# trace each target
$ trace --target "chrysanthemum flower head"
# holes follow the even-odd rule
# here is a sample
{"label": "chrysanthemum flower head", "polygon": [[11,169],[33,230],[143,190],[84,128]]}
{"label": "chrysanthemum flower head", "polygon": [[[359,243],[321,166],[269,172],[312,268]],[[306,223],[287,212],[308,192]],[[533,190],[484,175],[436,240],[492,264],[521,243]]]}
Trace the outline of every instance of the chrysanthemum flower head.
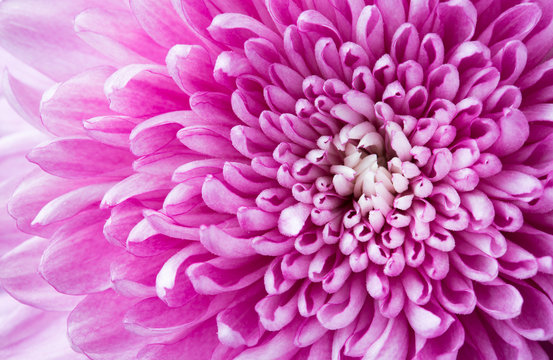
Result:
{"label": "chrysanthemum flower head", "polygon": [[110,1],[55,1],[55,6],[30,0],[4,1],[0,4],[0,45],[58,83],[45,90],[9,76],[5,82],[13,106],[49,135],[49,140],[31,149],[26,158],[38,166],[14,191],[8,207],[20,230],[35,236],[3,256],[0,266],[14,270],[0,272],[3,287],[19,301],[50,310],[74,308],[68,318],[68,333],[74,348],[92,359],[364,359],[547,359],[553,332],[553,161],[552,93],[553,4],[549,1],[457,0],[277,0],[257,1],[150,0]]}

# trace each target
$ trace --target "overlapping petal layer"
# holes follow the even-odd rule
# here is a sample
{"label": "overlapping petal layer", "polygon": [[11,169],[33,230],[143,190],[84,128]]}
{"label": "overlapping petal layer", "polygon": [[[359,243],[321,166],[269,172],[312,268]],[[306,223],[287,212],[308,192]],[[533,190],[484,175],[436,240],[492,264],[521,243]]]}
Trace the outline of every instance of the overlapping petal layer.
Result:
{"label": "overlapping petal layer", "polygon": [[[19,185],[8,206],[20,229],[36,236],[10,252],[1,261],[24,270],[17,276],[0,271],[2,286],[23,303],[56,305],[68,300],[40,283],[34,291],[20,284],[35,281],[38,273],[59,293],[84,298],[68,317],[68,333],[74,346],[92,359],[425,359],[429,358],[492,359],[547,359],[553,332],[553,202],[551,186],[551,84],[553,21],[548,1],[521,2],[452,0],[248,1],[135,0],[128,6],[113,2],[63,7],[66,1],[57,0],[60,44],[39,40],[50,58],[36,69],[60,83],[46,91],[40,103],[40,120],[52,137],[26,155],[39,168]],[[45,20],[4,1],[0,6],[0,32],[14,32],[0,44],[33,65],[43,48],[26,49],[19,43],[40,33]],[[6,82],[13,102],[32,122],[37,110],[24,86],[13,79]],[[59,59],[68,43],[76,44],[71,57]],[[72,63],[83,57],[89,60],[80,73]],[[75,17],[75,29],[67,29],[68,18]]]}

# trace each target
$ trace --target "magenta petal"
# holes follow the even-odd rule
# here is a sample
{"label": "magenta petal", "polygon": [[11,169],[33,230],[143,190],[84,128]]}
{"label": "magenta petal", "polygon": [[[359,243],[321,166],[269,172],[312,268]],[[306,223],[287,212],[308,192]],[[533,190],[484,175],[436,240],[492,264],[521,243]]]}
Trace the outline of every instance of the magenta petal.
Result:
{"label": "magenta petal", "polygon": [[80,13],[75,19],[75,31],[79,37],[92,47],[102,52],[107,51],[106,55],[111,58],[117,63],[122,64],[151,62],[149,61],[159,62],[163,61],[164,49],[151,40],[151,39],[143,30],[135,19],[126,11],[110,11],[100,8],[91,8]]}
{"label": "magenta petal", "polygon": [[373,61],[379,58],[384,52],[384,28],[382,15],[377,7],[369,5],[369,6],[364,7],[359,16],[356,28],[356,40],[367,52]]}
{"label": "magenta petal", "polygon": [[[78,38],[74,32],[73,21],[76,15],[87,8],[97,6],[105,7],[106,3],[99,1],[87,2],[79,1],[56,4],[56,6],[38,4],[34,1],[25,1],[17,4],[5,3],[0,9],[1,26],[0,31],[2,42],[2,47],[19,57],[31,63],[41,72],[57,81],[63,80],[80,72],[84,68],[90,68],[108,63],[102,55],[91,48]],[[70,54],[62,55],[66,46],[73,49]],[[53,17],[58,19],[55,24],[51,24],[48,20]],[[27,46],[32,42],[33,46]]]}
{"label": "magenta petal", "polygon": [[539,4],[542,11],[542,16],[534,29],[525,40],[525,44],[529,50],[528,53],[529,58],[528,61],[530,67],[531,67],[539,63],[544,57],[546,53],[546,49],[550,47],[551,32],[553,31],[553,19],[551,15],[551,3],[544,1],[538,1]]}
{"label": "magenta petal", "polygon": [[297,305],[298,293],[293,289],[286,293],[269,295],[260,300],[255,306],[255,309],[259,316],[259,320],[261,324],[266,330],[273,331],[278,331],[293,321],[297,313]]}
{"label": "magenta petal", "polygon": [[177,111],[175,112],[170,112],[150,118],[142,122],[133,128],[129,136],[130,144],[130,148],[135,155],[139,156],[148,155],[153,153],[169,144],[176,139],[176,132],[186,126],[200,125],[202,123],[192,111]]}
{"label": "magenta petal", "polygon": [[363,358],[364,359],[369,359],[374,360],[382,358],[406,359],[408,350],[404,345],[408,337],[407,321],[406,321],[404,316],[401,315],[389,320],[386,327],[380,335],[369,347]]}
{"label": "magenta petal", "polygon": [[468,278],[480,282],[486,282],[491,281],[497,277],[499,272],[499,266],[497,260],[486,254],[479,249],[468,244],[461,242],[458,243],[456,249],[459,251],[450,253],[451,262],[459,272]]}
{"label": "magenta petal", "polygon": [[320,37],[328,37],[332,39],[336,45],[340,44],[342,41],[340,34],[331,21],[322,14],[316,11],[312,10],[309,10],[302,12],[298,18],[297,22],[299,30],[305,32],[312,32],[317,34],[316,40]]}
{"label": "magenta petal", "polygon": [[[68,335],[73,345],[85,353],[92,357],[127,359],[135,357],[140,348],[146,344],[145,339],[126,330],[123,326],[122,319],[127,309],[138,301],[134,299],[129,299],[116,294],[110,290],[90,295],[73,310],[68,319]],[[94,332],[90,333],[90,327],[96,328]]]}
{"label": "magenta petal", "polygon": [[51,132],[58,135],[70,135],[83,134],[83,126],[82,122],[87,119],[101,115],[106,115],[111,114],[109,107],[109,103],[103,92],[103,87],[104,83],[113,72],[115,70],[110,67],[102,67],[87,71],[51,88],[43,95],[40,106],[40,113],[43,124]]}
{"label": "magenta petal", "polygon": [[167,54],[166,61],[169,73],[182,90],[190,96],[196,91],[217,90],[218,86],[214,86],[213,71],[213,66],[210,61],[208,52],[204,48],[199,45],[175,45]]}
{"label": "magenta petal", "polygon": [[349,282],[330,298],[328,302],[317,312],[317,317],[323,326],[333,330],[343,328],[351,323],[360,311],[365,299],[362,294],[365,290],[361,276],[355,275]]}
{"label": "magenta petal", "polygon": [[99,116],[94,118],[88,119],[83,122],[83,125],[88,135],[99,142],[109,145],[127,148],[129,144],[129,135],[136,124],[136,120],[132,118],[124,116],[111,116]]}
{"label": "magenta petal", "polygon": [[478,283],[474,283],[474,288],[477,299],[477,306],[494,318],[501,320],[511,319],[520,315],[523,304],[523,299],[517,288],[504,282],[500,279],[496,279],[483,285]]}
{"label": "magenta petal", "polygon": [[540,7],[536,4],[519,4],[521,5],[514,6],[502,14],[479,36],[479,40],[483,43],[491,46],[506,42],[510,40],[521,40],[529,34],[538,22],[542,14]]}
{"label": "magenta petal", "polygon": [[376,0],[375,4],[378,8],[382,14],[383,19],[385,19],[384,26],[386,34],[387,40],[390,40],[400,25],[404,23],[406,18],[406,11],[404,3],[402,1],[396,0],[388,1]]}
{"label": "magenta petal", "polygon": [[0,281],[4,289],[20,302],[33,306],[47,310],[54,311],[68,310],[73,308],[83,298],[67,296],[55,291],[39,274],[38,269],[41,254],[49,243],[44,239],[38,238],[31,238],[4,255],[0,261],[1,266]]}
{"label": "magenta petal", "polygon": [[221,310],[223,302],[233,300],[234,294],[225,294],[217,296],[196,295],[193,301],[188,301],[182,306],[171,308],[167,307],[165,303],[155,297],[144,299],[132,306],[125,314],[123,322],[127,330],[142,336],[159,336],[158,339],[165,342],[170,342],[174,341],[198,324],[212,317]]}
{"label": "magenta petal", "polygon": [[228,346],[235,348],[244,345],[251,347],[256,345],[264,332],[263,328],[259,322],[259,318],[253,307],[257,298],[255,297],[243,301],[234,306],[221,311],[217,316],[217,334],[220,342]]}
{"label": "magenta petal", "polygon": [[126,241],[126,250],[132,254],[139,256],[153,256],[161,254],[182,244],[182,240],[168,237],[162,234],[155,229],[147,219],[142,219],[131,230]]}
{"label": "magenta petal", "polygon": [[234,258],[244,257],[256,254],[251,245],[251,239],[246,239],[234,237],[226,233],[216,226],[210,225],[212,226],[204,226],[200,228],[200,242],[211,252],[217,255],[225,257]]}
{"label": "magenta petal", "polygon": [[442,37],[446,49],[451,49],[456,45],[470,39],[474,34],[477,16],[476,10],[471,2],[464,0],[441,3],[437,6],[437,13],[439,21],[434,25],[438,32]]}
{"label": "magenta petal", "polygon": [[282,42],[278,35],[268,28],[262,23],[257,20],[245,15],[239,14],[231,14],[229,13],[216,16],[211,24],[207,29],[213,38],[214,39],[232,47],[242,47],[245,41],[253,37],[259,37],[264,38],[272,42],[280,50]]}
{"label": "magenta petal", "polygon": [[298,352],[298,348],[294,344],[294,338],[301,321],[298,317],[288,325],[280,331],[272,333],[263,343],[245,350],[239,355],[233,359],[238,360],[254,360],[262,358],[269,360],[288,359],[292,358],[295,353]]}
{"label": "magenta petal", "polygon": [[149,65],[133,64],[122,68],[111,75],[104,85],[104,90],[109,102],[110,109],[119,113],[130,116],[151,116],[166,112],[174,111],[184,109],[188,101],[188,97],[180,90],[168,74],[164,67],[157,65]]}
{"label": "magenta petal", "polygon": [[198,293],[212,295],[242,289],[252,284],[261,278],[265,272],[267,265],[265,259],[257,257],[239,259],[231,259],[217,258],[201,263],[194,264],[188,267],[186,273]]}
{"label": "magenta petal", "polygon": [[432,301],[424,306],[420,306],[408,301],[407,301],[405,309],[405,314],[414,331],[418,334],[426,338],[433,338],[441,335],[446,332],[455,319],[438,304]]}
{"label": "magenta petal", "polygon": [[228,94],[216,92],[196,92],[190,96],[190,106],[193,112],[197,114],[203,121],[209,124],[233,126],[239,123],[232,109]]}
{"label": "magenta petal", "polygon": [[149,194],[161,190],[168,190],[170,187],[170,181],[161,179],[157,176],[137,173],[126,178],[114,186],[106,192],[102,200],[102,206],[108,207],[117,205],[130,198],[145,194]]}
{"label": "magenta petal", "polygon": [[43,90],[39,84],[28,84],[15,77],[8,69],[5,73],[2,84],[2,89],[3,95],[12,108],[24,119],[36,128],[42,128],[39,110],[39,106]]}
{"label": "magenta petal", "polygon": [[284,235],[292,236],[298,235],[304,226],[306,221],[310,215],[312,207],[301,203],[296,204],[287,208],[282,211],[278,223],[278,227],[280,232]]}
{"label": "magenta petal", "polygon": [[199,42],[193,33],[184,23],[179,17],[172,5],[170,0],[155,1],[149,0],[131,0],[130,3],[131,8],[138,21],[149,36],[160,45],[168,48],[176,44],[180,44],[184,43],[189,44]]}
{"label": "magenta petal", "polygon": [[170,360],[183,356],[189,358],[194,358],[200,360],[206,360],[210,359],[216,348],[219,343],[218,339],[216,335],[217,329],[215,321],[212,319],[200,324],[192,331],[182,339],[170,345],[162,344],[149,344],[142,349],[135,358],[139,360],[152,360],[161,358]]}
{"label": "magenta petal", "polygon": [[312,316],[313,317],[305,318],[296,335],[294,342],[295,345],[302,348],[307,347],[320,340],[329,330],[323,327],[316,317]]}
{"label": "magenta petal", "polygon": [[493,221],[495,212],[492,203],[486,195],[480,191],[476,190],[469,193],[465,193],[461,194],[461,204],[471,215],[472,224],[470,225],[476,230],[483,229],[489,226]]}
{"label": "magenta petal", "polygon": [[213,257],[199,244],[193,243],[181,250],[166,261],[158,272],[156,279],[156,288],[157,296],[169,306],[176,307],[183,305],[196,295],[191,283],[187,277],[185,271],[191,264],[207,260]]}
{"label": "magenta petal", "polygon": [[[45,279],[60,292],[70,294],[84,294],[95,291],[101,291],[107,289],[110,284],[110,278],[109,269],[112,261],[121,255],[121,250],[115,247],[111,247],[105,251],[99,251],[99,244],[104,243],[99,236],[102,232],[102,223],[93,223],[101,219],[81,217],[80,222],[70,223],[56,233],[53,241],[45,251],[40,264],[40,272]],[[81,228],[83,223],[94,222],[87,227]],[[68,271],[79,264],[78,271]],[[93,262],[83,263],[82,258],[86,258]],[[95,268],[94,272],[89,268]]]}
{"label": "magenta petal", "polygon": [[[504,170],[493,177],[493,185],[486,183],[485,188],[486,192],[501,199],[531,201],[540,197],[543,193],[543,186],[535,177],[525,173],[517,171],[512,171]],[[484,189],[484,185],[480,188]]]}
{"label": "magenta petal", "polygon": [[202,154],[209,155],[215,157],[226,157],[223,155],[228,155],[232,158],[240,156],[233,146],[228,137],[224,132],[226,129],[220,127],[210,126],[199,126],[188,126],[178,131],[177,138],[186,146],[190,149]]}
{"label": "magenta petal", "polygon": [[548,297],[538,290],[527,285],[517,284],[517,289],[522,296],[523,302],[520,316],[510,319],[509,323],[513,329],[526,338],[532,340],[542,340],[550,339],[553,335],[553,305]]}
{"label": "magenta petal", "polygon": [[30,161],[37,164],[45,171],[58,176],[67,178],[84,177],[99,175],[111,176],[124,175],[129,172],[128,166],[134,158],[128,151],[103,144],[87,138],[78,138],[61,138],[34,148],[27,156]]}
{"label": "magenta petal", "polygon": [[250,198],[242,196],[228,187],[225,183],[210,175],[208,175],[203,184],[201,191],[202,197],[206,205],[215,211],[232,214],[236,214],[241,207],[254,206],[254,200]]}
{"label": "magenta petal", "polygon": [[518,279],[524,279],[532,277],[536,275],[539,267],[538,260],[528,251],[511,241],[507,241],[507,246],[506,253],[499,259],[500,271],[505,274],[512,276]]}
{"label": "magenta petal", "polygon": [[477,301],[471,280],[466,278],[456,270],[450,269],[448,276],[436,283],[436,297],[440,304],[447,310],[456,314],[469,314],[473,312]]}
{"label": "magenta petal", "polygon": [[59,221],[68,219],[76,215],[101,201],[106,191],[114,185],[113,183],[100,183],[82,187],[57,197],[43,206],[33,220],[32,225],[48,225]]}
{"label": "magenta petal", "polygon": [[155,284],[156,274],[164,263],[175,251],[171,250],[156,256],[149,258],[139,258],[130,254],[124,257],[116,263],[112,264],[110,270],[113,287],[115,291],[119,294],[130,297],[148,297],[156,295]]}
{"label": "magenta petal", "polygon": [[460,321],[456,320],[448,329],[445,333],[435,338],[427,339],[423,346],[417,354],[421,359],[426,357],[431,358],[455,358],[460,347],[464,344],[465,338],[465,330]]}
{"label": "magenta petal", "polygon": [[504,156],[512,153],[520,149],[520,148],[528,138],[529,130],[528,121],[522,112],[518,110],[506,110],[498,121],[500,130],[500,135],[498,139],[489,150],[497,156]]}

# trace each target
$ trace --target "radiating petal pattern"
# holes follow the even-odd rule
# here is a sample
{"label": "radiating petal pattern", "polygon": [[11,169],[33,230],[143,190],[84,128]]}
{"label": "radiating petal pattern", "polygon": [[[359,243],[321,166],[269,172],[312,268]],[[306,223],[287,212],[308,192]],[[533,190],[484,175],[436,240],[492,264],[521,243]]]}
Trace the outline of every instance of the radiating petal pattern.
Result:
{"label": "radiating petal pattern", "polygon": [[[35,308],[51,325],[67,316],[67,332],[73,348],[88,358],[101,360],[162,359],[545,359],[553,354],[553,209],[552,6],[548,1],[458,0],[326,0],[208,1],[202,0],[54,1],[47,7],[34,0],[4,0],[0,5],[0,45],[35,70],[8,70],[2,88],[10,118],[20,120],[11,108],[39,130],[0,129],[0,199],[18,225],[1,217],[0,285],[14,298]],[[11,358],[28,355],[18,345],[1,343]],[[36,340],[45,341],[44,325]]]}

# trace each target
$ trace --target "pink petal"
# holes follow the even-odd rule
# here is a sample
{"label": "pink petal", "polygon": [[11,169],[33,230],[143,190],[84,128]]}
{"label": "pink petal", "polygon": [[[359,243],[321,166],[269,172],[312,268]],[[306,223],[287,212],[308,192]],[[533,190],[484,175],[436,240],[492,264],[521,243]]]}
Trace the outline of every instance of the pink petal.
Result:
{"label": "pink petal", "polygon": [[253,307],[258,297],[250,297],[232,307],[227,308],[217,315],[217,334],[220,342],[228,346],[237,347],[244,345],[252,347],[257,344],[264,332],[263,328],[259,322],[259,318]]}
{"label": "pink petal", "polygon": [[57,135],[69,135],[84,134],[83,121],[87,119],[101,115],[108,115],[112,113],[109,108],[109,103],[103,92],[103,86],[108,77],[113,73],[114,69],[110,67],[102,67],[86,71],[75,76],[64,82],[56,85],[45,92],[42,98],[40,106],[41,119],[46,129]]}
{"label": "pink petal", "polygon": [[491,47],[495,45],[497,46],[511,40],[523,40],[532,30],[537,24],[542,14],[540,7],[536,4],[519,4],[502,13],[485,31],[480,34],[479,39],[482,43]]}
{"label": "pink petal", "polygon": [[489,150],[496,155],[501,157],[512,153],[520,149],[528,138],[529,132],[529,127],[527,119],[521,111],[508,109],[504,111],[502,117],[497,121],[500,129],[500,135],[498,139]]}
{"label": "pink petal", "polygon": [[128,148],[129,144],[129,136],[132,130],[136,125],[136,120],[132,118],[124,116],[111,116],[101,116],[85,120],[83,125],[88,135],[92,138],[102,143],[113,146]]}
{"label": "pink petal", "polygon": [[405,309],[405,314],[413,330],[419,335],[425,338],[434,338],[445,333],[454,321],[455,319],[438,304],[433,301],[424,306],[420,306],[408,301],[407,301]]}
{"label": "pink petal", "polygon": [[164,263],[175,251],[171,250],[157,256],[142,258],[129,254],[121,258],[117,263],[113,263],[110,269],[112,285],[115,291],[119,294],[129,297],[147,297],[156,296],[155,281],[157,273]]}
{"label": "pink petal", "polygon": [[67,178],[76,178],[102,175],[110,177],[119,176],[128,174],[130,169],[128,167],[134,158],[128,151],[118,148],[108,146],[87,138],[78,138],[60,138],[34,148],[27,156],[30,161],[37,164],[45,171],[54,175]]}
{"label": "pink petal", "polygon": [[257,20],[245,15],[239,14],[224,13],[216,16],[213,20],[211,24],[207,29],[212,37],[214,39],[232,47],[241,48],[246,40],[253,37],[257,37],[264,38],[270,41],[280,50],[282,45],[282,41],[278,35],[262,23]]}
{"label": "pink petal", "polygon": [[225,257],[234,258],[247,257],[256,253],[251,244],[251,239],[240,238],[232,236],[217,227],[217,226],[212,225],[210,226],[202,226],[200,229],[200,242],[211,252],[217,255]]}
{"label": "pink petal", "polygon": [[436,290],[435,295],[440,304],[447,310],[456,314],[469,314],[473,312],[477,301],[471,280],[466,278],[456,270],[450,268],[450,270],[446,277],[440,281],[436,281]]}
{"label": "pink petal", "polygon": [[[135,358],[139,349],[147,343],[145,338],[127,331],[123,326],[123,317],[128,308],[138,301],[123,297],[108,289],[107,291],[90,295],[73,310],[68,319],[68,335],[73,345],[90,357],[99,357],[107,359],[128,359]],[[90,333],[91,328],[96,330]]]}
{"label": "pink petal", "polygon": [[201,263],[194,264],[188,267],[186,273],[198,293],[211,295],[223,293],[244,288],[252,284],[260,279],[266,271],[267,263],[265,259],[258,257],[239,259],[231,259],[217,258]]}
{"label": "pink petal", "polygon": [[196,91],[219,90],[218,86],[214,85],[213,72],[213,66],[210,61],[208,52],[201,45],[175,45],[167,54],[166,61],[169,73],[182,90],[190,96]]}
{"label": "pink petal", "polygon": [[317,317],[323,326],[333,330],[342,328],[350,324],[358,314],[365,300],[363,294],[365,289],[361,275],[355,275],[349,282],[330,298],[328,302],[317,312]]}
{"label": "pink petal", "polygon": [[213,126],[199,126],[188,126],[178,131],[177,138],[186,146],[190,149],[202,154],[209,155],[214,157],[229,158],[235,158],[241,156],[232,145],[228,138],[228,133],[224,128]]}
{"label": "pink petal", "polygon": [[255,306],[255,309],[259,316],[259,320],[261,324],[266,330],[273,331],[279,331],[291,322],[296,317],[297,311],[297,304],[298,294],[295,289],[291,289],[287,293],[279,294],[269,295],[260,300]]}
{"label": "pink petal", "polygon": [[110,103],[109,107],[114,111],[124,115],[135,117],[140,116],[153,116],[161,113],[179,110],[187,108],[188,98],[177,86],[172,79],[167,73],[164,66],[156,65],[131,64],[118,70],[105,82],[104,91]]}
{"label": "pink petal", "polygon": [[437,16],[439,20],[434,26],[438,33],[444,41],[444,45],[446,49],[451,49],[456,45],[468,40],[473,36],[477,19],[477,14],[473,4],[466,0],[457,0],[452,2],[440,3],[437,7]]}
{"label": "pink petal", "polygon": [[157,275],[155,284],[157,296],[169,306],[174,307],[182,306],[196,295],[191,283],[187,277],[185,271],[192,263],[202,262],[212,257],[199,243],[192,243],[175,254],[164,263]]}
{"label": "pink petal", "polygon": [[92,47],[114,60],[117,64],[125,65],[131,63],[162,62],[164,55],[164,49],[152,41],[150,37],[144,32],[138,23],[128,11],[110,11],[103,8],[90,8],[80,13],[75,19],[75,31],[80,38]]}
{"label": "pink petal", "polygon": [[201,125],[202,121],[191,111],[177,111],[162,114],[143,121],[135,127],[130,134],[129,138],[130,142],[130,148],[133,153],[138,156],[147,155],[153,153],[169,144],[176,139],[176,135],[177,131],[187,126]]}
{"label": "pink petal", "polygon": [[255,360],[263,358],[265,360],[271,360],[290,359],[299,350],[294,344],[294,338],[301,321],[298,317],[290,324],[280,331],[272,333],[263,343],[251,348],[244,350],[241,354],[234,358],[236,360]]}
{"label": "pink petal", "polygon": [[407,322],[404,316],[399,316],[389,320],[386,327],[376,340],[371,344],[364,355],[363,359],[370,360],[383,358],[406,359],[408,354],[408,349],[404,345],[408,337],[408,333]]}
{"label": "pink petal", "polygon": [[176,360],[181,357],[192,358],[200,360],[209,360],[214,352],[219,342],[216,335],[217,329],[215,321],[212,319],[200,324],[192,331],[180,341],[170,344],[149,344],[142,349],[135,358],[139,360],[151,360],[163,358],[169,360]]}
{"label": "pink petal", "polygon": [[237,214],[239,207],[250,207],[254,205],[254,200],[248,197],[242,196],[230,188],[223,182],[208,174],[203,184],[201,192],[205,204],[215,211],[232,214]]}
{"label": "pink petal", "polygon": [[128,199],[142,195],[145,195],[162,190],[169,190],[171,187],[171,182],[168,180],[164,180],[157,176],[137,173],[126,178],[114,186],[108,191],[107,191],[102,200],[102,206],[107,207],[117,205]]}
{"label": "pink petal", "polygon": [[[87,45],[76,36],[73,26],[73,20],[77,14],[87,8],[95,6],[106,7],[105,1],[61,1],[54,6],[41,4],[30,0],[15,4],[5,2],[0,9],[0,15],[2,26],[0,30],[2,46],[19,58],[25,59],[41,72],[57,81],[61,81],[80,72],[84,68],[90,68],[108,63],[107,59]],[[52,18],[59,19],[52,25],[48,20]],[[65,53],[64,49],[74,49],[69,53]]]}
{"label": "pink petal", "polygon": [[[101,291],[110,287],[110,264],[122,255],[120,249],[105,243],[102,236],[102,216],[89,217],[78,217],[69,222],[55,234],[51,243],[45,250],[40,263],[40,273],[54,288],[63,293],[76,295]],[[92,225],[84,226],[91,223]]]}
{"label": "pink petal", "polygon": [[98,204],[104,196],[105,192],[111,188],[115,184],[111,183],[100,183],[81,187],[55,198],[43,206],[33,220],[32,225],[38,224],[42,226],[68,219],[93,206]]}
{"label": "pink petal", "polygon": [[445,333],[438,337],[431,339],[427,339],[422,348],[418,351],[416,356],[421,359],[428,358],[453,358],[457,357],[457,352],[464,343],[465,341],[465,330],[460,321],[456,320],[448,329]]}
{"label": "pink petal", "polygon": [[494,318],[500,320],[511,319],[516,317],[521,314],[521,310],[523,305],[523,299],[517,288],[504,282],[498,278],[493,281],[482,285],[477,282],[474,283],[474,288],[477,299],[477,306]]}
{"label": "pink petal", "polygon": [[72,309],[83,298],[75,296],[67,296],[56,291],[39,275],[38,268],[43,251],[48,245],[48,240],[39,238],[31,238],[13,249],[2,257],[0,261],[0,281],[3,287],[9,294],[22,303],[50,311],[59,311]]}
{"label": "pink petal", "polygon": [[233,111],[231,103],[231,100],[227,94],[215,92],[196,92],[190,96],[190,106],[193,111],[208,124],[233,126],[240,123]]}
{"label": "pink petal", "polygon": [[199,41],[192,32],[179,17],[172,5],[170,0],[155,1],[147,0],[130,0],[130,6],[132,11],[140,24],[149,36],[155,41],[163,47],[168,48],[176,44],[187,43],[185,44],[199,43]]}
{"label": "pink petal", "polygon": [[520,315],[508,321],[511,327],[521,335],[530,340],[545,340],[553,337],[553,305],[548,297],[540,291],[529,286],[518,283],[517,288],[518,292],[522,295],[523,301]]}

